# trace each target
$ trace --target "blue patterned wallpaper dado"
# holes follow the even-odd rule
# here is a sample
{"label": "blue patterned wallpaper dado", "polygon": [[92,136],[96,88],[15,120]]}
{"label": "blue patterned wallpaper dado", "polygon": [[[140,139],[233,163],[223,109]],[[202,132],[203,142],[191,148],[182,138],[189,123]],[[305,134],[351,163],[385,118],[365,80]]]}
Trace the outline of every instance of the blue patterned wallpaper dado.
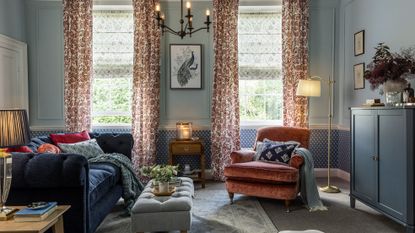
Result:
{"label": "blue patterned wallpaper dado", "polygon": [[[332,130],[331,157],[331,168],[339,168],[347,172],[350,172],[350,138],[349,131],[345,130]],[[327,168],[327,136],[328,131],[325,129],[311,129],[310,148],[309,148],[314,157],[314,164],[316,168]],[[176,130],[160,130],[159,132],[157,144],[157,163],[163,164],[168,162],[168,143],[175,138]],[[206,161],[207,168],[210,168],[211,161],[210,140],[210,130],[193,130],[193,136],[201,138],[204,142]],[[256,134],[256,129],[241,129],[241,148],[252,148]],[[177,162],[181,164],[189,164],[193,170],[193,168],[199,168],[199,161],[196,157],[190,156],[177,157]],[[129,133],[131,129],[99,129],[93,131],[100,133]],[[33,137],[55,133],[61,131],[32,131],[32,135]]]}

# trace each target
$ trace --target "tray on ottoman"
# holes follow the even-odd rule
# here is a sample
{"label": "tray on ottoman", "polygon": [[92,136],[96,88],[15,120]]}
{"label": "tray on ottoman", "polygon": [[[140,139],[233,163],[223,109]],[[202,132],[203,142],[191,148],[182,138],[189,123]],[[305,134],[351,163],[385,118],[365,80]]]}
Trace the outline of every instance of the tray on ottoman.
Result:
{"label": "tray on ottoman", "polygon": [[152,193],[152,188],[151,186],[152,182],[149,182],[137,200],[133,207],[131,216],[132,220],[132,233],[144,232],[165,231],[179,230],[182,232],[186,232],[190,229],[191,221],[192,198],[194,195],[194,188],[192,179],[185,177],[180,177],[181,181],[180,185],[176,187],[176,191],[169,196],[157,196]]}

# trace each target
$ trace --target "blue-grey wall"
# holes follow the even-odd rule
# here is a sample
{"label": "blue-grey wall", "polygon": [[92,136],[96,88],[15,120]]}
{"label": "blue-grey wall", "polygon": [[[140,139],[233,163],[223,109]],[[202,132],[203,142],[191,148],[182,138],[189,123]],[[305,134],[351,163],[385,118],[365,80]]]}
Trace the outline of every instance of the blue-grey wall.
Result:
{"label": "blue-grey wall", "polygon": [[24,0],[0,0],[0,34],[2,34],[10,37],[20,41],[26,42],[25,23],[25,19]]}
{"label": "blue-grey wall", "polygon": [[[161,120],[160,124],[162,128],[169,128],[175,125],[176,121],[192,121],[196,127],[208,128],[210,124],[211,101],[213,68],[213,29],[211,25],[209,34],[204,30],[196,33],[191,37],[186,37],[182,40],[178,36],[166,33],[162,38],[161,53]],[[202,90],[184,90],[170,89],[170,59],[169,48],[170,44],[202,44]],[[166,23],[175,30],[179,30],[179,23],[177,22],[180,17],[180,6],[179,2],[164,2],[161,6],[162,10],[166,12]],[[205,14],[206,9],[212,10],[212,1],[198,2],[192,2],[192,14],[194,15],[193,28],[205,27],[203,23],[206,19]]]}
{"label": "blue-grey wall", "polygon": [[[338,57],[339,61],[338,70],[339,83],[340,85],[336,96],[341,100],[336,110],[340,113],[339,118],[339,123],[347,128],[349,127],[350,116],[349,107],[362,105],[366,99],[373,98],[380,98],[384,101],[384,97],[379,95],[377,90],[374,91],[370,90],[370,85],[366,80],[365,89],[358,90],[354,90],[353,75],[353,65],[362,62],[368,64],[375,53],[374,48],[379,42],[384,42],[389,45],[392,51],[400,52],[401,47],[415,46],[415,32],[414,28],[415,16],[413,12],[415,8],[415,1],[411,0],[398,0],[390,1],[368,0],[341,0],[340,12],[339,37]],[[365,30],[365,54],[355,57],[353,50],[353,34],[361,30]]]}
{"label": "blue-grey wall", "polygon": [[[162,39],[161,52],[161,128],[169,128],[179,120],[189,120],[194,122],[196,128],[203,129],[195,133],[206,141],[208,160],[210,156],[210,105],[212,89],[213,61],[213,42],[211,29],[210,35],[202,31],[189,38],[182,40],[178,37],[166,34]],[[62,129],[64,125],[63,110],[63,43],[62,20],[62,6],[61,1],[26,0],[27,26],[27,38],[29,53],[29,64],[31,124],[33,129],[38,130]],[[339,51],[338,46],[339,35],[338,28],[340,16],[340,0],[312,0],[310,10],[310,37],[309,41],[310,65],[310,74],[319,76],[325,79],[330,76],[337,80]],[[173,43],[187,43],[202,44],[203,52],[203,88],[199,90],[171,90],[169,82],[169,46]],[[328,111],[328,86],[324,85],[322,89],[322,96],[310,99],[310,123],[322,129],[313,129],[311,136],[312,148],[310,148],[314,154],[317,167],[325,167],[327,162],[327,132],[326,127]],[[347,172],[347,154],[340,158],[339,131],[334,131],[332,144],[333,150],[333,167],[343,166]],[[204,13],[207,8],[212,9],[211,1],[194,1],[192,5],[195,18],[194,24],[200,27],[204,18]],[[167,141],[174,136],[174,131],[162,129],[159,133],[160,137],[158,144],[159,155],[158,159],[162,163],[167,157],[166,150]],[[166,14],[167,19],[177,19],[179,14],[178,1],[174,2],[162,2],[162,8],[167,9]],[[256,131],[255,129],[241,129],[241,139],[243,147],[250,147],[253,143]],[[339,104],[340,97],[335,96],[335,107]],[[244,0],[244,5],[255,5]],[[339,115],[336,111],[335,122],[337,122]],[[177,23],[168,23],[172,25],[177,25]],[[336,85],[340,85],[338,81]]]}

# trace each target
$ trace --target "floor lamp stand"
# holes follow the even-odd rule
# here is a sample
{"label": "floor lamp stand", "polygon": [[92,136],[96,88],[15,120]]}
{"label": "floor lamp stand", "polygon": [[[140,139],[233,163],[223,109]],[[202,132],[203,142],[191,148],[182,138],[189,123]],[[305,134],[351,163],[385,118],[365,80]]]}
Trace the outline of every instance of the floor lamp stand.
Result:
{"label": "floor lamp stand", "polygon": [[322,192],[333,193],[339,193],[340,189],[338,187],[330,185],[330,171],[331,159],[330,161],[331,155],[331,140],[332,120],[332,116],[333,118],[332,111],[332,87],[334,84],[336,82],[329,77],[328,83],[329,85],[329,94],[328,92],[329,98],[329,113],[328,117],[329,119],[328,138],[328,157],[327,164],[328,168],[327,181],[327,186],[319,188]]}

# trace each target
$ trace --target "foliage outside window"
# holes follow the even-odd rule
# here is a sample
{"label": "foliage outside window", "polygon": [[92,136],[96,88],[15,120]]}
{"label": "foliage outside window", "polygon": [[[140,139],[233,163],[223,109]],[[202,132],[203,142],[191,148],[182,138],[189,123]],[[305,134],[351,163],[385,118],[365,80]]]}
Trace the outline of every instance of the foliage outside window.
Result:
{"label": "foliage outside window", "polygon": [[132,75],[133,71],[133,35],[134,31],[132,11],[98,10],[94,10],[93,15],[93,67],[94,73],[92,97],[92,122],[96,125],[102,124],[106,125],[131,124]]}
{"label": "foliage outside window", "polygon": [[246,123],[254,121],[282,121],[282,104],[283,94],[281,73],[282,63],[281,50],[282,52],[281,23],[281,12],[277,11],[245,10],[241,9],[239,14],[238,31],[239,55],[238,53],[239,65],[239,77],[240,113],[241,121]]}

